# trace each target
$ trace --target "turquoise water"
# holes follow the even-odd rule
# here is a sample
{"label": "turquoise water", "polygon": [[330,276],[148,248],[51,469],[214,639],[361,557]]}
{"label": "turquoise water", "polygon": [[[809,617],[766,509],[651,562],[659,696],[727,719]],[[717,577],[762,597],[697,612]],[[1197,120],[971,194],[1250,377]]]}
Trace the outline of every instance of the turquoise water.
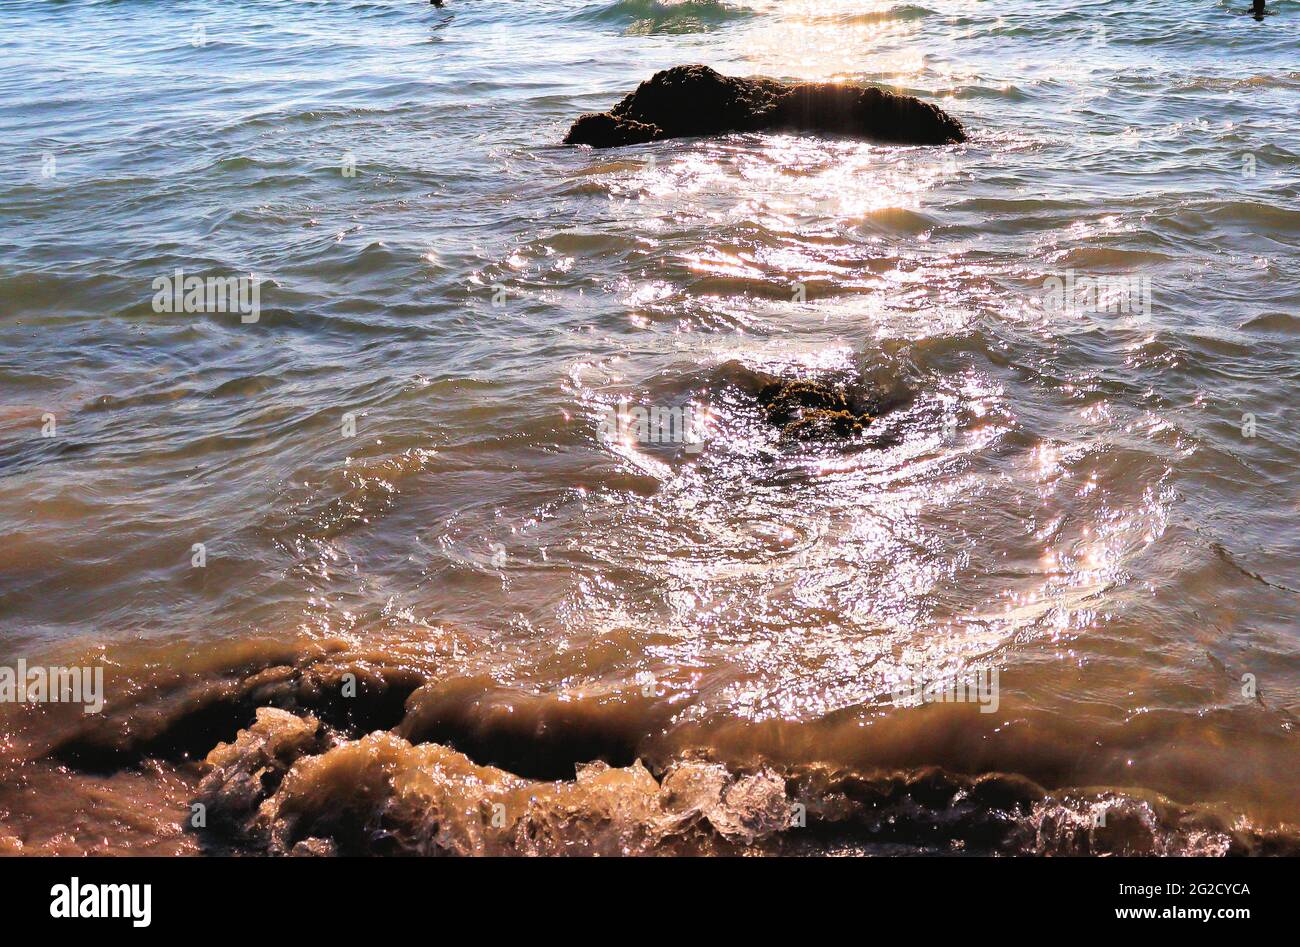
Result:
{"label": "turquoise water", "polygon": [[[98,655],[111,666],[109,708],[151,696],[162,668],[188,682],[212,681],[250,639],[372,646],[425,683],[441,736],[464,749],[495,727],[484,706],[515,702],[520,716],[583,700],[572,740],[621,765],[638,756],[657,767],[694,752],[733,767],[939,768],[963,774],[1016,773],[1047,787],[1128,787],[1268,826],[1296,822],[1300,698],[1297,353],[1300,336],[1300,4],[1286,0],[1260,23],[1226,2],[620,2],[451,0],[443,11],[418,2],[7,2],[0,20],[0,652],[5,662]],[[940,105],[968,127],[967,144],[920,149],[785,135],[738,135],[597,152],[558,144],[578,113],[605,109],[658,69],[694,61],[728,74],[877,83]],[[754,392],[772,379],[841,378],[887,407],[866,444],[793,448],[765,425]],[[899,679],[999,667],[1001,711],[985,715],[895,705]],[[157,312],[155,281],[179,270],[204,277],[258,277],[259,312]],[[600,421],[619,402],[698,411],[709,420],[703,445],[629,443],[606,436]],[[1138,280],[1151,301],[1144,312],[1066,311],[1045,304],[1045,285],[1068,274]],[[7,724],[11,744],[58,742],[40,714]]]}

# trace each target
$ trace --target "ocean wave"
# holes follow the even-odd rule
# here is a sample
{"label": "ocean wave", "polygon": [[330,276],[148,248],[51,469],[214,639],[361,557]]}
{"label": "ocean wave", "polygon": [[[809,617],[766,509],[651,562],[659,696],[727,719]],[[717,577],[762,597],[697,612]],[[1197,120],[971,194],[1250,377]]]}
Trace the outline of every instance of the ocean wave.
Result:
{"label": "ocean wave", "polygon": [[611,3],[573,13],[570,18],[573,22],[604,24],[626,24],[629,32],[640,33],[683,33],[708,31],[728,22],[748,19],[756,15],[752,9],[720,0],[617,0]]}
{"label": "ocean wave", "polygon": [[1300,848],[1294,833],[1262,831],[1209,813],[1180,807],[1156,795],[1100,790],[1049,793],[1031,782],[997,773],[971,779],[932,769],[892,773],[788,773],[769,767],[739,772],[706,760],[682,759],[655,773],[638,761],[620,768],[599,761],[579,765],[572,780],[528,780],[436,743],[412,743],[384,731],[329,745],[316,720],[265,708],[235,743],[213,749],[199,796],[245,845],[278,854],[547,855],[777,854],[853,845],[865,852],[884,849],[929,853],[1073,855],[1083,854],[1152,855],[1294,854]]}
{"label": "ocean wave", "polygon": [[1300,334],[1300,316],[1282,312],[1275,312],[1250,318],[1243,322],[1240,326],[1241,331],[1248,331],[1292,336]]}
{"label": "ocean wave", "polygon": [[1222,91],[1284,89],[1300,88],[1300,72],[1292,71],[1243,77],[1209,76],[1194,77],[1175,81],[1173,87],[1179,90],[1207,90]]}
{"label": "ocean wave", "polygon": [[1024,102],[1030,100],[1031,95],[1021,88],[1010,83],[1002,83],[995,85],[983,85],[969,84],[948,88],[939,88],[928,94],[938,97],[950,97],[962,100],[988,99],[1015,102]]}
{"label": "ocean wave", "polygon": [[847,13],[842,17],[843,21],[850,23],[861,23],[920,20],[934,15],[934,11],[926,7],[912,4],[899,4],[884,10],[859,13]]}
{"label": "ocean wave", "polygon": [[[60,741],[44,750],[74,771],[101,772],[124,766],[174,766],[175,825],[193,801],[206,805],[211,821],[196,833],[207,848],[285,854],[523,855],[776,854],[826,851],[997,854],[1223,855],[1300,853],[1300,825],[1258,823],[1219,806],[1179,804],[1156,792],[1129,786],[1046,787],[1033,779],[1004,768],[964,774],[938,766],[853,765],[717,758],[715,753],[625,745],[614,751],[600,741],[609,719],[599,706],[617,698],[591,693],[592,713],[560,697],[504,692],[477,678],[435,682],[438,665],[455,651],[454,641],[438,634],[419,640],[408,636],[360,642],[298,642],[247,641],[229,646],[202,681],[157,663],[161,646],[152,647],[154,662],[131,670],[134,696],[94,721],[66,712]],[[562,760],[569,770],[544,776],[511,770],[509,748],[541,739],[552,770]],[[91,821],[103,792],[91,783],[79,800],[76,779],[60,782]],[[104,827],[96,845],[117,831]],[[658,726],[640,717],[645,732]]]}
{"label": "ocean wave", "polygon": [[1159,251],[1108,246],[1073,247],[1062,252],[1051,261],[1057,265],[1068,268],[1096,269],[1103,270],[1112,268],[1119,269],[1152,266],[1172,262],[1174,258],[1168,254]]}

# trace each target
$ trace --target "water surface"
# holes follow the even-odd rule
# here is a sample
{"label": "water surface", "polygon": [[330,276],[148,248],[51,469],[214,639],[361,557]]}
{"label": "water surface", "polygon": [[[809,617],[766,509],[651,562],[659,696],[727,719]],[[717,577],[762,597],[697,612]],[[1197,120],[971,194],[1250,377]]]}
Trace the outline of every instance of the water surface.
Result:
{"label": "water surface", "polygon": [[[404,2],[9,2],[0,19],[0,535],[0,658],[107,666],[107,710],[96,718],[59,706],[0,706],[8,773],[0,793],[0,847],[29,852],[213,850],[213,836],[185,825],[202,756],[272,702],[326,719],[351,783],[319,766],[298,782],[354,804],[358,833],[334,833],[346,849],[396,835],[420,850],[518,850],[457,821],[491,796],[471,767],[488,765],[512,800],[553,800],[535,814],[561,850],[1162,851],[1289,850],[1300,841],[1298,561],[1300,186],[1296,149],[1300,6],[1287,0],[1261,23],[1220,2],[828,2],[592,0]],[[597,152],[558,145],[574,116],[608,107],[658,69],[695,61],[730,74],[875,83],[937,103],[967,125],[970,142],[936,149],[756,133]],[[793,444],[766,421],[757,391],[792,378],[840,382],[882,410],[854,443]],[[153,281],[176,270],[261,278],[261,314],[155,312]],[[1044,281],[1070,274],[1140,278],[1151,294],[1149,312],[1063,311],[1044,305]],[[708,419],[703,445],[645,444],[611,436],[601,421],[619,403],[695,410]],[[999,670],[998,709],[898,700],[900,682]],[[687,833],[656,801],[687,778],[708,788]],[[331,834],[304,801],[288,841]],[[247,683],[272,667],[291,668],[292,696]],[[378,771],[388,789],[360,804],[343,787]],[[440,837],[412,829],[434,798],[445,800]],[[336,693],[345,673],[362,677],[356,705]],[[784,805],[804,805],[811,832],[786,824]]]}

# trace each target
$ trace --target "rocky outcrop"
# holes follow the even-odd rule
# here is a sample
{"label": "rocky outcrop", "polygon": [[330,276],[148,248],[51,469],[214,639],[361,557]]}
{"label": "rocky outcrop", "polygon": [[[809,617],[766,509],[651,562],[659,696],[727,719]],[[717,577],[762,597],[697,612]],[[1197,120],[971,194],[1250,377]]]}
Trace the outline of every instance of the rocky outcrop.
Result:
{"label": "rocky outcrop", "polygon": [[892,143],[936,145],[966,141],[962,124],[937,107],[917,99],[876,88],[830,83],[789,84],[766,78],[750,79],[724,76],[704,65],[685,65],[658,72],[606,113],[587,113],[576,120],[564,140],[566,144],[584,144],[604,148],[650,142],[669,138],[767,130],[782,130],[843,135]]}
{"label": "rocky outcrop", "polygon": [[769,422],[781,428],[783,438],[793,440],[825,440],[852,437],[863,432],[873,419],[867,409],[841,387],[813,380],[798,380],[772,383],[764,387],[758,396]]}

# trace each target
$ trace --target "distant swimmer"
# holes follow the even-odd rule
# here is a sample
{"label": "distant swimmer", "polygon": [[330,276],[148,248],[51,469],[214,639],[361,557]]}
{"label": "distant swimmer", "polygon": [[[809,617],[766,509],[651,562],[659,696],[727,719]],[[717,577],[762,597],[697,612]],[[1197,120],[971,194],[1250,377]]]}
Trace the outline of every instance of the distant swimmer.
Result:
{"label": "distant swimmer", "polygon": [[1272,11],[1266,10],[1266,0],[1252,0],[1252,9],[1243,12],[1253,15],[1256,20],[1262,20],[1264,16],[1271,15]]}
{"label": "distant swimmer", "polygon": [[[443,0],[430,0],[430,3],[436,7],[441,8],[445,6]],[[1262,7],[1263,0],[1255,0],[1256,3]]]}

